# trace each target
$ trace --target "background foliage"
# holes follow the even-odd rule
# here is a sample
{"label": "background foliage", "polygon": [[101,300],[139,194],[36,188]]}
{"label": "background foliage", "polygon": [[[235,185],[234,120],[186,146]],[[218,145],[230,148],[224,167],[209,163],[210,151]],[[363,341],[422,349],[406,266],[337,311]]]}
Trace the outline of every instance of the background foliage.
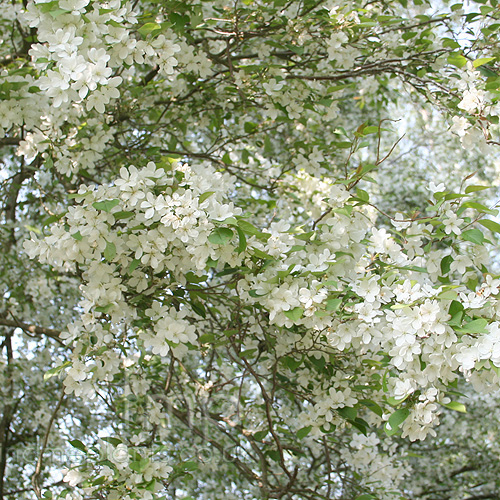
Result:
{"label": "background foliage", "polygon": [[215,1],[91,0],[15,1],[0,4],[0,148],[2,167],[0,346],[0,498],[129,499],[395,499],[499,499],[498,386],[500,379],[500,314],[497,239],[500,228],[497,217],[499,89],[499,12],[496,0],[470,2],[257,0]]}

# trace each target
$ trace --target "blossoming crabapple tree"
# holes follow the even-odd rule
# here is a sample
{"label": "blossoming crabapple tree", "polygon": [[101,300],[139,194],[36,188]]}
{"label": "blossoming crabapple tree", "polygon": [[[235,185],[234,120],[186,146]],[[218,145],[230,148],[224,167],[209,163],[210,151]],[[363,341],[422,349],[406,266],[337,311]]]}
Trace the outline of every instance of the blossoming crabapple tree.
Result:
{"label": "blossoming crabapple tree", "polygon": [[0,422],[0,499],[258,499],[498,498],[498,390],[500,382],[500,299],[495,244],[500,228],[495,219],[500,78],[498,71],[500,17],[496,0],[477,0],[468,5],[410,0],[388,1],[156,0],[14,0],[0,5],[0,140],[2,168]]}

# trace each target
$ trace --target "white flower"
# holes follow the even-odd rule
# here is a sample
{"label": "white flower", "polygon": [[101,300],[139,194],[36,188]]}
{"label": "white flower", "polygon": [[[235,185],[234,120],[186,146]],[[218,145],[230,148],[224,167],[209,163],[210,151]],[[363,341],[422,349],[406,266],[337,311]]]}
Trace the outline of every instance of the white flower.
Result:
{"label": "white flower", "polygon": [[83,363],[77,359],[73,361],[72,366],[68,371],[68,376],[77,382],[85,380],[88,376],[88,367]]}
{"label": "white flower", "polygon": [[479,290],[484,297],[488,297],[491,295],[497,295],[499,291],[500,283],[500,279],[493,279],[491,275],[487,275],[486,278],[486,283],[482,285],[484,286]]}
{"label": "white flower", "polygon": [[470,292],[467,294],[462,292],[459,294],[461,302],[466,309],[479,309],[483,307],[487,300],[487,297],[479,293],[474,292]]}
{"label": "white flower", "polygon": [[451,231],[458,236],[461,232],[460,226],[464,221],[457,216],[452,210],[447,210],[445,214],[447,218],[443,222],[444,228],[446,234],[451,234]]}
{"label": "white flower", "polygon": [[90,0],[59,0],[59,7],[62,9],[70,11],[73,13],[80,11],[83,11],[88,4],[89,4]]}
{"label": "white flower", "polygon": [[63,472],[64,476],[63,481],[67,483],[68,483],[69,486],[74,487],[78,485],[83,479],[82,475],[78,470],[74,469],[64,469]]}
{"label": "white flower", "polygon": [[146,209],[144,216],[147,219],[158,219],[164,215],[166,211],[167,204],[162,194],[156,197],[149,191],[146,196],[146,200],[141,203],[141,207]]}
{"label": "white flower", "polygon": [[465,255],[457,255],[454,259],[450,266],[450,270],[453,272],[456,271],[461,274],[462,274],[466,273],[467,267],[474,265],[471,259]]}
{"label": "white flower", "polygon": [[111,99],[119,98],[120,94],[116,87],[120,84],[122,80],[120,76],[109,79],[106,86],[102,86],[100,89],[93,92],[88,97],[86,101],[86,108],[89,112],[93,108],[100,113],[105,113],[105,105],[109,103]]}
{"label": "white flower", "polygon": [[484,107],[485,95],[484,91],[474,88],[469,89],[471,90],[465,90],[462,101],[458,105],[458,107],[472,114],[477,110],[480,110]]}
{"label": "white flower", "polygon": [[407,228],[411,225],[411,221],[405,221],[405,217],[400,213],[396,213],[395,217],[391,220],[391,224],[398,230],[402,230]]}
{"label": "white flower", "polygon": [[432,180],[426,188],[427,189],[433,194],[437,192],[443,192],[445,189],[445,185],[442,183],[436,185]]}
{"label": "white flower", "polygon": [[477,345],[471,346],[463,346],[458,353],[454,356],[455,358],[461,366],[463,370],[470,370],[474,368],[475,364],[480,358],[481,354]]}
{"label": "white flower", "polygon": [[372,303],[376,300],[380,291],[380,287],[377,276],[373,276],[368,279],[364,279],[353,285],[353,290],[361,297],[367,302]]}
{"label": "white flower", "polygon": [[455,132],[460,136],[458,137],[463,137],[465,134],[467,130],[471,126],[467,119],[464,117],[455,116],[452,118],[453,124],[450,129],[451,132]]}
{"label": "white flower", "polygon": [[268,82],[263,84],[263,87],[267,94],[270,95],[281,90],[284,86],[284,82],[278,82],[273,78],[268,81]]}
{"label": "white flower", "polygon": [[121,443],[116,446],[109,458],[112,462],[120,468],[123,468],[127,466],[129,461],[129,456],[128,449],[126,445]]}
{"label": "white flower", "polygon": [[343,31],[339,31],[336,33],[332,34],[327,42],[328,48],[327,48],[329,60],[334,60],[339,53],[338,49],[345,43],[349,40],[347,36]]}
{"label": "white flower", "polygon": [[404,398],[410,394],[414,392],[417,385],[415,381],[408,378],[404,380],[398,379],[397,378],[393,392],[395,399],[399,400]]}
{"label": "white flower", "polygon": [[58,29],[53,33],[45,33],[45,39],[48,43],[49,51],[55,53],[57,57],[63,59],[68,56],[77,51],[79,45],[81,45],[83,41],[83,37],[79,36],[76,36],[76,28],[74,25],[70,25],[63,28]]}

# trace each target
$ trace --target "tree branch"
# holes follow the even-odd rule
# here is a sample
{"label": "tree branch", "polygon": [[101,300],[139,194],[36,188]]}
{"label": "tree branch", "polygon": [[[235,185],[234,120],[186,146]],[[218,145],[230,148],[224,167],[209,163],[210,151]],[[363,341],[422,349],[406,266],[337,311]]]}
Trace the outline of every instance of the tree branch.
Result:
{"label": "tree branch", "polygon": [[59,337],[61,333],[61,331],[54,329],[37,326],[33,324],[29,324],[21,322],[0,317],[0,326],[6,326],[15,328],[19,328],[29,334],[34,335],[44,335],[54,339],[63,344]]}

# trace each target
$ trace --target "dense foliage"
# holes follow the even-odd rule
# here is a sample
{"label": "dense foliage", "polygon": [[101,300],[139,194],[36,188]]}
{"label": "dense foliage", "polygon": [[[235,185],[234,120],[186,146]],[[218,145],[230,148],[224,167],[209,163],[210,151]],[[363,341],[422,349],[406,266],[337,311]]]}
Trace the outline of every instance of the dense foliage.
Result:
{"label": "dense foliage", "polygon": [[133,0],[14,0],[0,4],[0,159],[2,163],[0,287],[0,499],[90,499],[388,499],[463,500],[499,498],[500,277],[495,247],[500,229],[494,189],[499,180],[500,14],[496,0],[476,0],[470,4],[417,0],[234,0]]}

